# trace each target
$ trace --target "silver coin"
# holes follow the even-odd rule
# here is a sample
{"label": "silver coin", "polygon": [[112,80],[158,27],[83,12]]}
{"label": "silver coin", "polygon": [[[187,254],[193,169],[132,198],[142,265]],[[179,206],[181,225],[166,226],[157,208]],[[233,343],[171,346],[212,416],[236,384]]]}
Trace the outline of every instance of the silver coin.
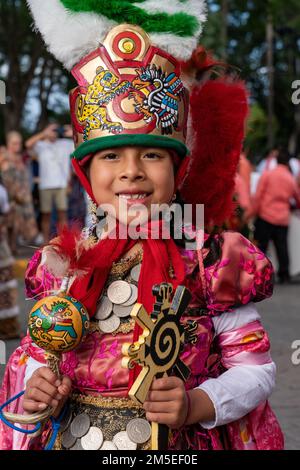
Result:
{"label": "silver coin", "polygon": [[111,441],[104,441],[102,447],[100,449],[101,451],[108,450],[118,450],[115,444]]}
{"label": "silver coin", "polygon": [[61,439],[62,444],[65,449],[69,449],[74,446],[74,445],[76,442],[76,437],[72,435],[70,428],[69,429],[68,429],[62,434]]}
{"label": "silver coin", "polygon": [[120,318],[115,315],[112,315],[111,317],[106,320],[101,321],[100,319],[99,322],[98,322],[100,330],[105,333],[111,333],[115,331],[119,328],[120,324]]}
{"label": "silver coin", "polygon": [[136,280],[134,281],[138,282],[141,270],[141,264],[137,264],[139,265],[134,266],[131,270],[130,274],[133,280]]}
{"label": "silver coin", "polygon": [[131,295],[131,289],[130,284],[125,281],[120,280],[116,281],[115,281],[108,287],[107,294],[112,303],[117,304],[123,304],[126,300],[127,302]]}
{"label": "silver coin", "polygon": [[79,439],[78,438],[74,446],[69,449],[70,451],[74,451],[78,450],[80,451],[84,450],[81,444],[81,440]]}
{"label": "silver coin", "polygon": [[131,441],[126,431],[122,431],[118,433],[113,437],[113,442],[119,450],[136,450],[137,448],[137,444]]}
{"label": "silver coin", "polygon": [[59,431],[62,433],[70,426],[72,419],[72,412],[70,408],[66,411],[66,413],[64,417],[61,422]]}
{"label": "silver coin", "polygon": [[104,295],[100,300],[95,317],[96,319],[100,320],[104,320],[108,318],[111,315],[112,311],[112,307],[113,307],[112,303],[107,296]]}
{"label": "silver coin", "polygon": [[127,424],[126,431],[131,441],[135,442],[137,444],[142,444],[146,442],[150,439],[152,431],[149,422],[146,420],[141,418],[137,418],[132,420]]}
{"label": "silver coin", "polygon": [[131,294],[131,295],[127,302],[123,303],[122,306],[132,306],[136,301],[138,297],[138,289],[134,284],[130,284],[132,293]]}
{"label": "silver coin", "polygon": [[81,445],[84,450],[99,450],[103,443],[103,434],[101,429],[93,426],[91,426],[87,434],[81,438]]}
{"label": "silver coin", "polygon": [[88,431],[91,425],[90,418],[86,413],[82,413],[78,415],[77,415],[72,422],[70,428],[71,432],[74,437],[79,438],[83,437]]}
{"label": "silver coin", "polygon": [[114,304],[113,309],[114,314],[120,318],[125,318],[130,316],[131,311],[133,307],[131,306],[126,306]]}

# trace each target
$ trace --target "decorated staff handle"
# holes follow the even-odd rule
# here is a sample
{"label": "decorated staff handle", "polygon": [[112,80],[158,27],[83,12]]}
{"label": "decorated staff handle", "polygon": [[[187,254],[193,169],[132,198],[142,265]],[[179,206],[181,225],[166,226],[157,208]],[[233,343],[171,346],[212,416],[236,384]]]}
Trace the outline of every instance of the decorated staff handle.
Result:
{"label": "decorated staff handle", "polygon": [[[171,296],[173,289],[171,284],[163,283],[153,286],[152,293],[157,298],[150,317],[142,304],[136,303],[131,312],[131,316],[143,330],[137,342],[124,344],[122,350],[124,356],[122,366],[131,369],[136,365],[142,366],[142,370],[129,391],[129,395],[132,400],[140,404],[144,404],[154,378],[158,378],[175,374],[186,381],[191,371],[179,357],[186,343],[196,341],[195,331],[198,325],[194,322],[189,322],[184,327],[180,320],[188,305],[191,298],[190,292],[183,286],[178,286],[171,302]],[[162,450],[167,448],[168,442],[168,427],[152,422],[152,449]]]}
{"label": "decorated staff handle", "polygon": [[[55,373],[57,377],[60,377],[59,365],[62,354],[73,350],[77,348],[87,333],[89,326],[89,316],[84,306],[79,302],[64,291],[63,291],[54,296],[49,296],[38,301],[29,314],[28,329],[32,340],[38,347],[44,349],[48,367]],[[1,411],[4,407],[22,395],[20,394],[1,406],[0,417],[6,424],[12,423],[16,423],[28,425],[36,424],[36,432],[30,432],[14,427],[18,431],[29,433],[33,437],[41,432],[42,428],[41,423],[45,422],[53,413],[53,408],[49,407],[44,411],[26,415],[12,413]]]}

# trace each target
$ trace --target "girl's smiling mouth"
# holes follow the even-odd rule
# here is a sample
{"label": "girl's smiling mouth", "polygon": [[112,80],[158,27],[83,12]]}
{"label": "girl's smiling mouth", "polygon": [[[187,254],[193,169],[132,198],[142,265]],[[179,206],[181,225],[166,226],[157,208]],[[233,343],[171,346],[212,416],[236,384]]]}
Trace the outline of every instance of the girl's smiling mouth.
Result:
{"label": "girl's smiling mouth", "polygon": [[136,202],[142,203],[153,193],[143,191],[133,190],[129,190],[127,191],[125,190],[116,194],[118,198],[125,201],[128,203],[138,203]]}

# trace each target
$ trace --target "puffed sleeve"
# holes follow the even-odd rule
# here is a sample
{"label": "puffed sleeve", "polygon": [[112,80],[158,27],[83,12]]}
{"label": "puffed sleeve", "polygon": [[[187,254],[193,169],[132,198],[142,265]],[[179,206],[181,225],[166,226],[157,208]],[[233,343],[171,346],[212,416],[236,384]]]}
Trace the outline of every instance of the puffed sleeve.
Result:
{"label": "puffed sleeve", "polygon": [[[33,343],[28,333],[22,340],[20,345],[12,354],[6,367],[4,376],[0,392],[0,404],[4,403],[9,399],[16,396],[24,390],[27,381],[36,369],[47,364],[45,354],[45,352]],[[64,266],[61,260],[55,252],[50,247],[46,247],[42,250],[38,250],[31,259],[28,265],[25,276],[25,285],[27,297],[37,300],[52,294],[59,289],[62,281],[62,276],[55,277],[50,267],[55,265],[57,273],[64,273]],[[25,435],[13,430],[0,421],[0,450],[27,450],[30,439]],[[22,414],[24,411],[22,406],[23,398],[22,396],[8,405],[5,411]]]}
{"label": "puffed sleeve", "polygon": [[[23,338],[19,347],[12,353],[6,366],[4,375],[0,391],[0,404],[2,405],[10,399],[16,396],[24,390],[26,381],[33,372],[37,368],[46,365],[45,353],[39,348],[32,343],[31,339],[28,335]],[[0,420],[0,450],[28,450],[29,436],[16,431],[9,427]],[[23,405],[23,397],[21,396],[9,404],[4,411],[20,414],[24,414]],[[34,370],[30,366],[31,361],[36,365]]]}
{"label": "puffed sleeve", "polygon": [[30,260],[25,275],[25,289],[27,297],[36,299],[37,300],[52,294],[59,289],[62,281],[62,276],[57,277],[51,272],[50,265],[61,263],[61,259],[48,247],[46,247],[42,250],[38,250]]}
{"label": "puffed sleeve", "polygon": [[271,296],[273,292],[273,283],[274,271],[271,263],[264,253],[263,253],[248,240],[239,233],[226,231],[219,235],[215,236],[215,241],[218,245],[219,249],[219,255],[217,260],[212,264],[205,267],[206,300],[206,304],[209,314],[213,316],[249,303],[250,302],[258,302]]}
{"label": "puffed sleeve", "polygon": [[277,419],[268,402],[275,385],[276,367],[270,355],[270,344],[268,336],[260,320],[260,316],[253,303],[239,308],[232,312],[227,312],[213,318],[216,344],[224,370],[217,378],[210,378],[199,386],[210,398],[215,408],[215,420],[200,424],[207,429],[212,429],[217,426],[226,425],[226,430],[230,443],[230,450],[282,450],[284,446],[284,438]]}

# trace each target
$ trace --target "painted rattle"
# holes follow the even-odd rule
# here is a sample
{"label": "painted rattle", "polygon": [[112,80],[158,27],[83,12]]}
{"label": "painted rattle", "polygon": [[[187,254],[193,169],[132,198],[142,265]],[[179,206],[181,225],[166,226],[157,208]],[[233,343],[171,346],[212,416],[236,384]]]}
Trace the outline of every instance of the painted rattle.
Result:
{"label": "painted rattle", "polygon": [[[87,333],[89,326],[89,316],[87,311],[83,305],[64,290],[55,295],[49,296],[38,301],[34,306],[29,314],[28,329],[31,338],[36,345],[44,350],[47,362],[47,366],[59,377],[59,364],[62,354],[73,350],[77,348]],[[49,418],[53,412],[53,408],[48,407],[45,411],[26,415],[4,412],[1,409],[2,418],[11,423],[16,423],[29,425],[43,422]]]}

